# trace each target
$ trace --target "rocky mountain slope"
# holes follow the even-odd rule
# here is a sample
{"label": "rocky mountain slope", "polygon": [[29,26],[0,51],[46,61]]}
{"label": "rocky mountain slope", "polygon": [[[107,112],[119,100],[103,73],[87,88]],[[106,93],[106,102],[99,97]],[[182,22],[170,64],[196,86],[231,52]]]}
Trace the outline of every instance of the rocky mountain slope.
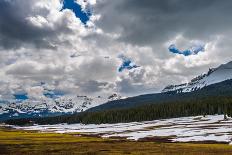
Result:
{"label": "rocky mountain slope", "polygon": [[188,83],[186,83],[178,85],[170,85],[166,87],[161,91],[164,92],[172,92],[181,93],[194,91],[202,88],[206,86],[224,81],[230,79],[232,79],[232,61],[228,63],[221,65],[217,68],[209,69],[209,71],[205,74],[203,74],[193,79]]}
{"label": "rocky mountain slope", "polygon": [[103,97],[103,96],[92,97],[84,96],[64,96],[56,99],[48,98],[46,100],[42,99],[37,101],[28,99],[20,103],[12,103],[0,105],[0,120],[12,118],[31,117],[38,117],[51,116],[63,114],[67,114],[85,111],[86,110],[92,107],[111,101],[121,99],[121,96],[117,94],[111,94],[113,95]]}

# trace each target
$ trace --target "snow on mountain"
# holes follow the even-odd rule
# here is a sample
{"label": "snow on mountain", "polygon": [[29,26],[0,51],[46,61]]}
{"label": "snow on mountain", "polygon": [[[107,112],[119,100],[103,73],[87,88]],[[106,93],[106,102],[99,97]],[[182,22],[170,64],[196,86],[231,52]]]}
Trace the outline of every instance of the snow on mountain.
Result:
{"label": "snow on mountain", "polygon": [[117,100],[123,98],[119,95],[117,94],[113,94],[109,96],[100,96],[94,97],[82,96],[76,95],[78,96],[63,96],[55,99],[49,98],[38,100],[32,100],[28,99],[19,103],[12,103],[4,104],[0,105],[0,117],[4,115],[4,116],[9,118],[12,117],[16,117],[24,115],[26,115],[22,117],[29,116],[48,116],[56,114],[70,113],[81,112],[86,110],[92,107],[105,103],[109,101]]}
{"label": "snow on mountain", "polygon": [[212,84],[217,83],[230,79],[232,79],[232,61],[228,63],[221,65],[217,68],[209,69],[209,71],[205,74],[199,76],[193,79],[188,83],[186,83],[178,85],[170,85],[166,87],[161,91],[164,92],[172,92],[174,91],[178,93],[195,91],[204,87]]}

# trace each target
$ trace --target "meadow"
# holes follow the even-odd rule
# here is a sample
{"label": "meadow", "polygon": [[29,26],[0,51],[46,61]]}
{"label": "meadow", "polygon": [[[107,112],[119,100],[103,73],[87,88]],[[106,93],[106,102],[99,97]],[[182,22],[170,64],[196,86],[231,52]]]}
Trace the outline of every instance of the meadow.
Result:
{"label": "meadow", "polygon": [[105,139],[98,137],[88,136],[84,136],[77,133],[67,133],[63,134],[55,133],[43,133],[36,131],[32,131],[18,130],[10,128],[4,127],[0,127],[0,155],[6,155],[10,154],[15,155],[23,155],[30,154],[34,155],[59,154],[69,155],[74,154],[94,154],[106,155],[111,154],[115,155],[126,154],[133,154],[137,155],[142,154],[146,155],[147,154],[181,154],[185,155],[186,154],[190,155],[197,154],[197,155],[218,154],[222,155],[225,154],[232,154],[232,146],[225,144],[213,144],[191,143],[171,143],[160,140],[156,142],[151,140],[137,141],[132,141],[120,138],[113,138]]}

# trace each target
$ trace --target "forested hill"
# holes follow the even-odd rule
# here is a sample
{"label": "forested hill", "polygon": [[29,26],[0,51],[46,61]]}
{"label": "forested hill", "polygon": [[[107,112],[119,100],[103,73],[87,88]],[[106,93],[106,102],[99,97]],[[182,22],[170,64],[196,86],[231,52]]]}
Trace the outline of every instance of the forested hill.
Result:
{"label": "forested hill", "polygon": [[[110,103],[104,105],[104,110],[91,111],[69,115],[53,117],[41,118],[27,119],[9,120],[5,123],[11,124],[15,124],[22,125],[30,123],[45,124],[70,123],[82,123],[86,124],[91,123],[115,123],[122,122],[141,121],[145,121],[166,118],[202,115],[225,114],[232,115],[232,80],[228,80],[223,82],[208,86],[200,90],[188,93],[180,94],[166,93],[147,95],[139,96],[137,97]],[[108,106],[114,104],[116,106]],[[133,108],[133,101],[135,106]],[[98,110],[100,107],[97,107]],[[121,107],[119,106],[124,105]]]}
{"label": "forested hill", "polygon": [[150,104],[154,104],[166,102],[172,102],[184,100],[189,100],[191,101],[192,99],[219,96],[232,96],[232,80],[227,80],[216,84],[210,85],[199,90],[193,91],[194,92],[180,93],[176,93],[175,91],[171,92],[160,93],[154,94],[149,94],[128,98],[121,100],[112,101],[89,109],[88,112],[102,111],[116,109],[135,108],[133,107],[140,106]]}

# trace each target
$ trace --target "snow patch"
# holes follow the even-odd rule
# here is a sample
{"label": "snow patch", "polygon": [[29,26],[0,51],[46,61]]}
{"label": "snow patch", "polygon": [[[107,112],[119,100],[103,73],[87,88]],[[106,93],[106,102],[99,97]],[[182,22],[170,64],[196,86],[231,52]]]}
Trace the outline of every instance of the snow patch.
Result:
{"label": "snow patch", "polygon": [[30,130],[36,130],[44,132],[67,133],[73,132],[71,133],[94,134],[92,135],[100,134],[103,138],[118,137],[123,137],[132,140],[138,140],[142,138],[153,137],[167,137],[170,141],[177,142],[207,141],[224,142],[232,145],[232,119],[224,120],[224,115],[212,115],[204,117],[202,116],[192,117],[187,117],[168,119],[150,121],[140,122],[123,123],[111,124],[90,124],[86,125],[82,124],[67,124],[45,125],[37,125],[25,127],[12,126],[17,129]]}

